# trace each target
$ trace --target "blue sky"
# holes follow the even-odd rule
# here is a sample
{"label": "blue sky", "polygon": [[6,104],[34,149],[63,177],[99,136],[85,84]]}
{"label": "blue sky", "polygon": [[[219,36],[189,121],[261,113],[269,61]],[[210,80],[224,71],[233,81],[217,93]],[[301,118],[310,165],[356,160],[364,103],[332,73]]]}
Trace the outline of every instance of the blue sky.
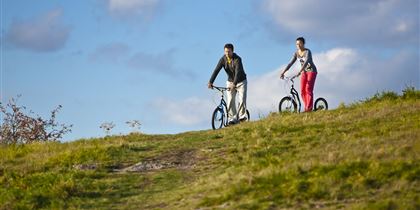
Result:
{"label": "blue sky", "polygon": [[[263,0],[198,1],[188,0],[114,0],[58,1],[40,0],[34,5],[22,0],[1,0],[1,101],[5,102],[18,94],[22,94],[19,102],[43,117],[48,117],[50,111],[60,104],[64,107],[58,115],[59,122],[74,125],[73,132],[65,136],[64,140],[102,136],[104,132],[98,127],[105,122],[112,122],[116,125],[111,134],[126,134],[132,130],[124,123],[130,120],[138,120],[142,123],[141,131],[145,133],[176,133],[185,131],[209,129],[211,113],[218,100],[218,94],[206,88],[208,80],[218,60],[223,54],[223,45],[229,42],[235,44],[235,52],[242,57],[249,84],[248,103],[252,118],[256,119],[276,110],[277,103],[287,91],[285,84],[277,77],[295,51],[295,38],[303,35],[307,40],[307,48],[311,49],[319,72],[315,88],[315,95],[326,97],[332,108],[337,107],[341,102],[350,103],[370,96],[378,91],[389,90],[400,92],[407,86],[420,87],[419,0],[373,0],[338,1],[330,0],[311,1]],[[222,70],[215,83],[223,86],[226,77]]]}

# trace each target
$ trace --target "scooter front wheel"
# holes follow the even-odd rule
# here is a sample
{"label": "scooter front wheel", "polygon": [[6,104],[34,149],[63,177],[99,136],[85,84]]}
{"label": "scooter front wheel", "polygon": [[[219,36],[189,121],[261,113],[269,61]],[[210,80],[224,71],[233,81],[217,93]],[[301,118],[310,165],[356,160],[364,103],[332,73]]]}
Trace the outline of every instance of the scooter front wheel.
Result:
{"label": "scooter front wheel", "polygon": [[222,128],[225,123],[224,124],[225,119],[224,112],[222,108],[217,107],[214,111],[212,115],[212,121],[211,123],[214,130]]}

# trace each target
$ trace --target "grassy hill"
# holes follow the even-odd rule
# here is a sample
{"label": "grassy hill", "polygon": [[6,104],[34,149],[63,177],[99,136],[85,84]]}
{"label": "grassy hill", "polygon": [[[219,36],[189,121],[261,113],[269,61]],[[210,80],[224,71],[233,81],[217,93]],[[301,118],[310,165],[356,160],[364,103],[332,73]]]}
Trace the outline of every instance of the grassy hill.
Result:
{"label": "grassy hill", "polygon": [[215,131],[210,130],[183,133],[174,135],[154,135],[134,134],[82,140],[66,143],[43,143],[20,146],[0,147],[0,209],[30,209],[34,208],[55,209],[262,209],[420,209],[420,91],[407,89],[401,96],[391,92],[379,94],[367,100],[330,111],[296,114],[271,114],[264,119],[254,122],[249,122]]}

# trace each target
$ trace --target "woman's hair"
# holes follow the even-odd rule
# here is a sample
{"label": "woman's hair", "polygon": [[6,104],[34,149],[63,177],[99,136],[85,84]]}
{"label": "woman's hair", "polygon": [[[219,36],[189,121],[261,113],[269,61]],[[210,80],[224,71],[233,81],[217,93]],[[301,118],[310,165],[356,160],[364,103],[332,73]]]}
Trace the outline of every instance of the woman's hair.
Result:
{"label": "woman's hair", "polygon": [[299,37],[295,40],[297,41],[301,41],[304,45],[305,43],[305,39],[303,37]]}
{"label": "woman's hair", "polygon": [[227,48],[232,50],[233,52],[234,48],[233,44],[229,43],[228,43],[224,45],[224,48]]}

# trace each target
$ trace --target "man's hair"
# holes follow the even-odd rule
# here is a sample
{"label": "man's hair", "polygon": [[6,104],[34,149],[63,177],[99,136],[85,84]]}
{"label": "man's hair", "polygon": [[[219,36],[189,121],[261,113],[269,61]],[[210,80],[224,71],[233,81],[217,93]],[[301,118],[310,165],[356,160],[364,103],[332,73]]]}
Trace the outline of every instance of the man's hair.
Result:
{"label": "man's hair", "polygon": [[233,52],[234,48],[233,44],[229,43],[228,43],[224,45],[224,48],[227,48],[232,50]]}
{"label": "man's hair", "polygon": [[305,39],[303,37],[299,37],[295,40],[297,41],[301,41],[304,45],[305,43]]}

